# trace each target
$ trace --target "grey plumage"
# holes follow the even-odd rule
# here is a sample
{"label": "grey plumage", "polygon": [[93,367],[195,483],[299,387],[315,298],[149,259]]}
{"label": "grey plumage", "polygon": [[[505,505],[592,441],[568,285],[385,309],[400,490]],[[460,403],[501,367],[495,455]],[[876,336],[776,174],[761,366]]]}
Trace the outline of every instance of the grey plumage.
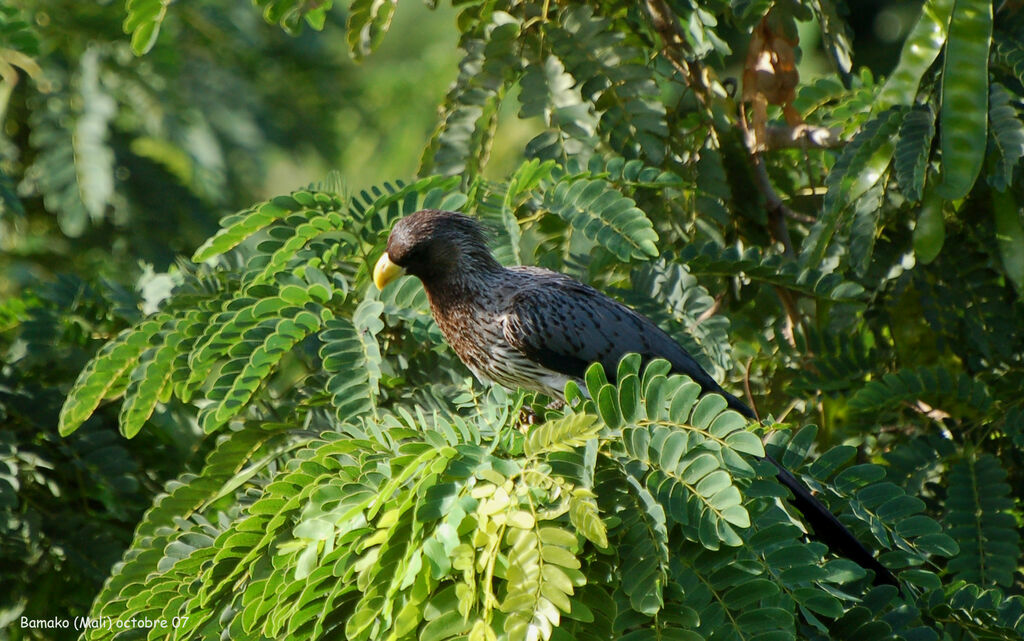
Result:
{"label": "grey plumage", "polygon": [[659,357],[670,361],[675,372],[687,374],[707,392],[721,393],[733,408],[751,418],[755,416],[747,406],[721,388],[681,346],[649,320],[593,288],[560,273],[534,267],[501,267],[488,252],[481,226],[471,218],[452,212],[423,210],[397,222],[388,241],[387,254],[393,262],[424,281],[433,314],[447,341],[478,378],[512,387],[518,386],[561,399],[566,379],[581,380],[588,365],[596,360],[613,378],[620,357],[627,352],[637,352],[647,360]]}
{"label": "grey plumage", "polygon": [[[646,360],[662,357],[671,363],[673,372],[689,375],[707,393],[721,394],[732,408],[751,419],[757,419],[753,411],[737,398],[724,391],[680,345],[648,319],[602,293],[563,274],[532,267],[502,267],[488,251],[481,225],[463,214],[424,209],[396,222],[385,251],[374,271],[374,281],[381,287],[402,270],[418,277],[424,284],[434,317],[451,347],[479,379],[513,388],[518,386],[561,398],[566,380],[581,379],[591,362],[600,362],[612,378],[622,355],[637,352]],[[777,479],[793,493],[792,504],[806,517],[817,537],[838,553],[875,572],[876,583],[898,584],[895,578],[798,479],[769,457],[778,470]]]}
{"label": "grey plumage", "polygon": [[[513,267],[509,271],[523,276],[519,285],[503,304],[506,310],[503,325],[505,340],[530,360],[580,381],[590,363],[599,361],[612,379],[619,361],[625,353],[639,353],[645,362],[659,357],[668,360],[675,372],[688,375],[706,391],[722,394],[733,408],[750,417],[754,414],[740,401],[723,390],[680,345],[651,321],[597,290],[562,274],[530,267]],[[558,398],[563,393],[560,388],[552,394]]]}

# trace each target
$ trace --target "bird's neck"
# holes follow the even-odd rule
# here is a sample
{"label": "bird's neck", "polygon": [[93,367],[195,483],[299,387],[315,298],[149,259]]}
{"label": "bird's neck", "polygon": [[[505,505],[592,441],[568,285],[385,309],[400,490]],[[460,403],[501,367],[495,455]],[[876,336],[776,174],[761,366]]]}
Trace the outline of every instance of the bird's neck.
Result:
{"label": "bird's neck", "polygon": [[436,312],[445,312],[452,308],[476,302],[482,297],[486,297],[487,292],[493,290],[495,278],[498,272],[482,273],[478,272],[471,275],[463,275],[432,279],[423,283],[432,308]]}
{"label": "bird's neck", "polygon": [[478,308],[485,309],[501,287],[506,269],[488,255],[486,261],[475,261],[471,264],[462,264],[442,275],[422,279],[429,301],[433,316],[446,335],[460,327],[461,319],[476,317]]}
{"label": "bird's neck", "polygon": [[460,300],[472,300],[477,296],[492,289],[505,270],[489,253],[481,253],[480,255],[464,254],[452,265],[439,273],[421,274],[420,277],[426,290],[432,301]]}

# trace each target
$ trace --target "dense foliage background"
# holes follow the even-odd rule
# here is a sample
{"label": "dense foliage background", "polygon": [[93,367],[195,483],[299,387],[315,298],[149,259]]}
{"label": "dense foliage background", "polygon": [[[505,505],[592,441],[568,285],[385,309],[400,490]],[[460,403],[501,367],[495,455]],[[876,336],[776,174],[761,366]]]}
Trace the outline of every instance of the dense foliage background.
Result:
{"label": "dense foliage background", "polygon": [[[470,1],[428,10],[418,3],[356,0],[348,6],[290,0],[95,3],[39,0],[0,6],[0,350],[0,638],[71,638],[77,631],[23,627],[20,621],[100,617],[87,638],[402,638],[1017,639],[1024,633],[1024,569],[1020,540],[1024,478],[1024,196],[1020,160],[1024,153],[1024,18],[1014,2],[859,3],[853,15],[832,0],[591,2],[581,3]],[[377,293],[368,276],[395,219],[423,207],[459,208],[488,222],[501,261],[549,266],[591,283],[649,315],[767,420],[752,426],[686,380],[624,360],[613,385],[595,368],[565,410],[544,410],[547,399],[480,386],[442,342],[417,281],[405,278]],[[770,470],[753,458],[765,451],[755,434],[897,573],[902,587],[874,586],[862,570],[807,539]],[[524,404],[547,416],[543,425],[518,430]],[[124,630],[131,621],[169,626]]]}

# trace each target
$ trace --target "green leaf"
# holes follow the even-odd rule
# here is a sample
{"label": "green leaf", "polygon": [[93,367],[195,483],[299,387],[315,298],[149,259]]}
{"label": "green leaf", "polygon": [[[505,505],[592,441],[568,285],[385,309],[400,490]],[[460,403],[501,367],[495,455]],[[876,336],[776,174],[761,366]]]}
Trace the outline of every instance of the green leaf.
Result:
{"label": "green leaf", "polygon": [[230,250],[261,229],[297,210],[299,206],[291,197],[281,197],[255,206],[240,213],[228,216],[221,220],[221,229],[213,236],[207,239],[195,252],[192,258],[193,262],[202,262]]}
{"label": "green leaf", "polygon": [[827,190],[824,200],[824,209],[819,220],[815,225],[801,256],[801,262],[804,267],[820,264],[834,234],[847,220],[846,214],[857,200],[883,179],[893,158],[895,146],[894,138],[903,120],[904,112],[897,107],[880,114],[866,124],[863,128],[846,146],[826,179]]}
{"label": "green leaf", "polygon": [[658,236],[646,214],[638,208],[633,200],[623,195],[605,180],[570,177],[562,180],[544,192],[542,206],[558,215],[586,237],[606,248],[624,261],[654,257],[658,255],[657,242]]}
{"label": "green leaf", "polygon": [[592,492],[578,488],[574,490],[569,500],[569,514],[571,522],[578,532],[600,548],[607,548],[609,544],[606,525],[600,517],[598,506]]}
{"label": "green leaf", "polygon": [[739,430],[730,434],[725,440],[726,445],[735,450],[744,453],[759,457],[763,457],[765,453],[763,445],[759,437],[754,433],[743,430]]}
{"label": "green leaf", "polygon": [[945,238],[944,206],[946,201],[940,194],[938,189],[930,186],[924,194],[914,230],[913,240],[915,256],[923,264],[927,264],[933,261],[941,251]]}
{"label": "green leaf", "polygon": [[326,13],[332,8],[333,0],[319,0],[315,2],[309,2],[302,0],[252,0],[255,5],[263,8],[263,16],[265,21],[270,24],[278,24],[289,33],[297,36],[301,29],[301,22],[303,18],[313,29],[322,30],[326,17]]}
{"label": "green leaf", "polygon": [[177,354],[178,345],[183,338],[176,321],[171,321],[164,325],[166,333],[161,345],[146,350],[139,359],[138,364],[132,372],[131,379],[125,391],[125,400],[122,406],[119,418],[120,429],[126,438],[134,437],[152,414],[158,402],[165,402],[169,400],[172,381],[173,362]]}
{"label": "green leaf", "polygon": [[217,401],[201,410],[199,421],[205,432],[211,433],[243,410],[263,383],[269,377],[279,361],[284,357],[304,338],[320,329],[321,317],[304,310],[291,317],[276,319],[272,324],[271,331],[260,339],[258,334],[252,339],[246,340],[246,334],[239,344],[242,348],[233,360],[234,366],[229,362],[209,392],[207,397]]}
{"label": "green leaf", "polygon": [[581,446],[597,435],[600,429],[596,416],[585,414],[572,414],[561,418],[547,421],[533,428],[524,444],[524,452],[529,458],[544,453],[559,451],[567,451],[573,448]]}
{"label": "green leaf", "polygon": [[948,533],[961,543],[959,553],[949,561],[948,568],[960,579],[983,586],[998,585],[1008,587],[1014,584],[1014,572],[1021,554],[1020,539],[1012,514],[1013,502],[1010,496],[1010,487],[1006,482],[1006,472],[998,459],[989,454],[969,455],[951,469],[946,480],[949,490],[943,522]]}
{"label": "green leaf", "polygon": [[883,110],[894,105],[912,105],[916,96],[919,84],[924,74],[935,60],[946,41],[951,16],[956,0],[927,0],[922,7],[920,16],[904,42],[897,65],[879,94],[876,103],[876,109]]}
{"label": "green leaf", "polygon": [[943,179],[940,194],[948,200],[957,200],[966,196],[974,184],[981,169],[987,145],[988,81],[988,63],[992,32],[992,3],[988,0],[957,0],[951,19],[942,77],[942,91],[940,117],[941,171]]}
{"label": "green leaf", "polygon": [[125,388],[128,373],[138,365],[138,357],[148,348],[150,339],[158,333],[163,325],[163,317],[156,317],[135,327],[124,330],[115,338],[108,342],[80,373],[63,405],[58,424],[60,435],[67,435],[75,431],[93,412],[103,400],[121,394]]}
{"label": "green leaf", "polygon": [[134,53],[139,56],[148,52],[155,44],[161,24],[166,15],[167,7],[172,0],[127,0],[125,5],[126,15],[123,25],[124,32],[131,35],[131,46]]}
{"label": "green leaf", "polygon": [[907,113],[900,127],[899,136],[895,147],[893,165],[896,178],[902,192],[909,200],[914,201],[921,199],[925,183],[927,165],[935,130],[935,113],[927,106],[923,108],[916,108]]}
{"label": "green leaf", "polygon": [[993,192],[992,197],[996,231],[996,239],[1005,271],[1011,282],[1019,294],[1024,292],[1024,252],[1020,251],[1024,244],[1024,221],[1021,214],[1021,207],[1012,191],[1008,190],[1004,192]]}
{"label": "green leaf", "polygon": [[1014,103],[1014,96],[1003,86],[997,83],[991,83],[989,100],[989,125],[992,142],[993,162],[989,165],[993,168],[988,177],[989,184],[998,191],[1005,191],[1013,181],[1014,172],[1024,154],[1024,125],[1021,121],[1019,112]]}
{"label": "green leaf", "polygon": [[346,27],[346,37],[352,56],[358,60],[373,51],[377,47],[388,30],[397,5],[397,0],[354,0],[350,6],[348,21]]}
{"label": "green leaf", "polygon": [[355,421],[363,414],[372,411],[382,375],[382,357],[376,335],[385,327],[379,317],[384,308],[382,302],[366,299],[356,309],[351,320],[340,317],[327,321],[320,336],[323,345],[320,351],[324,370],[330,374],[326,388],[331,395],[335,414],[343,421]]}

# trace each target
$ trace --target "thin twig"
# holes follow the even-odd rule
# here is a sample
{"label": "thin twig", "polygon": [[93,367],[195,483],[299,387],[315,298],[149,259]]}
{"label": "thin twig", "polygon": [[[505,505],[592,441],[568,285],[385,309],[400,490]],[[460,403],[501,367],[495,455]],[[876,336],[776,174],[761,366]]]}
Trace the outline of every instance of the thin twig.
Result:
{"label": "thin twig", "polygon": [[766,131],[767,135],[763,145],[766,150],[772,150],[792,148],[810,149],[815,148],[820,149],[841,147],[845,142],[840,138],[841,130],[837,128],[828,128],[806,124],[794,126],[774,124],[767,127]]}
{"label": "thin twig", "polygon": [[743,381],[744,387],[744,391],[750,407],[757,418],[760,422],[760,416],[753,397],[750,382],[750,371],[754,358],[752,355],[748,360],[745,366],[744,377]]}
{"label": "thin twig", "polygon": [[721,304],[724,299],[724,292],[717,295],[714,299],[714,303],[697,317],[694,324],[698,326],[703,322],[716,314],[720,308]]}
{"label": "thin twig", "polygon": [[645,0],[644,4],[651,21],[652,26],[662,39],[663,45],[662,54],[680,73],[686,83],[703,105],[707,106],[709,102],[709,89],[706,72],[700,64],[689,60],[686,54],[693,52],[679,27],[677,17],[664,0]]}

